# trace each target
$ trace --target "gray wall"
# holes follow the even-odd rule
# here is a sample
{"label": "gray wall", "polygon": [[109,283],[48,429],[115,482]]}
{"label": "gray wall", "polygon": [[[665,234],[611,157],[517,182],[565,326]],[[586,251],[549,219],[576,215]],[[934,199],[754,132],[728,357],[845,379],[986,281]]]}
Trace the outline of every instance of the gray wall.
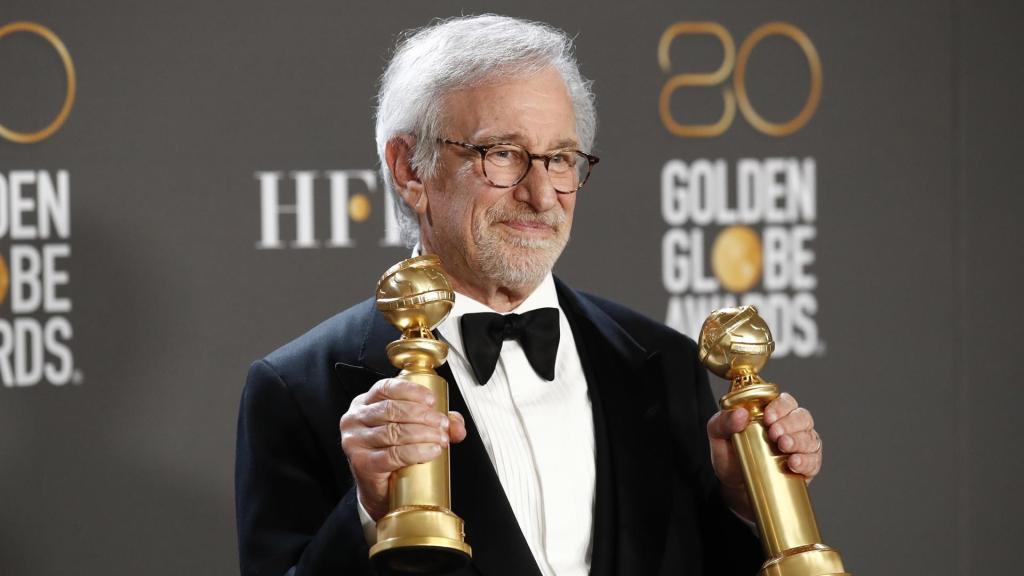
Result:
{"label": "gray wall", "polygon": [[[578,52],[585,74],[594,79],[599,105],[598,168],[578,199],[575,235],[556,272],[578,287],[617,299],[661,320],[670,320],[670,302],[734,297],[719,287],[708,296],[664,284],[663,241],[675,230],[702,232],[707,250],[724,226],[666,222],[662,209],[662,170],[669,161],[723,160],[735,194],[735,168],[741,158],[812,158],[816,168],[814,218],[776,224],[758,220],[749,227],[761,236],[802,226],[814,234],[805,244],[814,286],[751,287],[785,302],[813,298],[813,347],[772,360],[765,372],[813,410],[826,445],[826,469],[811,489],[826,541],[842,550],[849,569],[859,574],[981,574],[1013,571],[1023,501],[1017,488],[1024,448],[1014,409],[1023,401],[1013,343],[1024,339],[1023,316],[1014,303],[1021,272],[1016,216],[1021,213],[1019,142],[1024,116],[1012,99],[1023,92],[1019,6],[1010,2],[522,2],[483,7],[467,2],[252,2],[167,3],[6,0],[0,5],[0,24],[34,20],[54,30],[71,52],[80,88],[70,118],[54,136],[33,145],[0,141],[0,174],[10,187],[14,172],[68,173],[71,234],[29,239],[0,235],[0,254],[10,266],[16,252],[71,251],[57,260],[56,294],[72,307],[15,311],[10,290],[0,306],[0,325],[71,326],[73,336],[57,330],[43,360],[60,368],[65,347],[74,358],[67,378],[10,379],[0,387],[0,574],[222,574],[236,571],[232,477],[237,402],[247,364],[331,314],[370,295],[381,272],[407,252],[384,245],[386,203],[380,187],[353,180],[347,192],[369,200],[369,218],[349,221],[350,246],[330,246],[330,171],[375,169],[371,114],[375,83],[397,33],[435,17],[493,9],[549,22],[578,35]],[[807,34],[822,62],[823,93],[815,114],[802,129],[784,138],[763,135],[738,114],[729,130],[715,138],[680,138],[667,130],[658,114],[659,92],[672,75],[716,69],[723,51],[710,37],[680,37],[671,45],[672,70],[665,74],[657,63],[658,38],[675,21],[715,21],[728,29],[738,47],[754,28],[779,19]],[[32,130],[47,123],[61,103],[65,82],[54,50],[37,37],[20,33],[0,39],[0,125]],[[752,100],[762,116],[784,120],[799,111],[810,80],[803,54],[792,42],[775,36],[757,45],[745,76]],[[281,202],[294,200],[293,171],[314,171],[315,248],[294,248],[294,217],[279,217],[284,248],[262,248],[260,172],[282,172]],[[679,91],[671,110],[682,121],[712,121],[722,112],[721,87]],[[6,353],[20,355],[33,347],[30,333]]]}

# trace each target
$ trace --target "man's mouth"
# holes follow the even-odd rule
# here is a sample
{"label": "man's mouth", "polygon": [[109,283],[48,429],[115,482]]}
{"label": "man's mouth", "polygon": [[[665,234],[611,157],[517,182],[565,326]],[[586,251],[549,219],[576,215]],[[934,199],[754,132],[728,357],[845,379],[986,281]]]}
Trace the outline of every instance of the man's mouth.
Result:
{"label": "man's mouth", "polygon": [[539,232],[553,232],[554,230],[553,226],[539,221],[517,219],[502,221],[501,223],[514,230],[528,233]]}

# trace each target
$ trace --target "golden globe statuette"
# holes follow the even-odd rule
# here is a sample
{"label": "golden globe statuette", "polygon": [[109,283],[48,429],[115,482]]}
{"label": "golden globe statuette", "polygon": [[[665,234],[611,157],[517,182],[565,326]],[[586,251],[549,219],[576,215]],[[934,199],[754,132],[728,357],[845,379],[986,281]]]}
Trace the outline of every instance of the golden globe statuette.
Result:
{"label": "golden globe statuette", "polygon": [[740,460],[751,501],[754,507],[763,545],[768,559],[762,567],[759,576],[809,576],[846,575],[839,552],[821,543],[821,538],[803,476],[787,470],[786,457],[769,440],[763,422],[763,408],[780,395],[778,387],[761,379],[758,374],[774,350],[774,343],[769,328],[753,306],[715,310],[705,321],[699,334],[699,358],[710,371],[732,382],[730,391],[719,400],[723,409],[743,407],[750,413],[750,423],[744,431],[733,436],[732,440]]}
{"label": "golden globe statuette", "polygon": [[[370,550],[370,557],[378,571],[385,574],[446,574],[464,567],[471,559],[472,549],[464,540],[463,520],[451,511],[449,453],[445,448],[439,457],[430,462],[408,466],[393,473],[389,482],[389,511],[377,524],[377,542]],[[376,297],[378,310],[402,332],[402,337],[388,345],[387,354],[392,363],[403,371],[397,377],[430,388],[435,398],[435,409],[446,414],[448,409],[447,382],[435,373],[434,368],[444,363],[448,350],[447,344],[434,338],[430,331],[447,316],[454,302],[454,292],[435,255],[425,255],[402,261],[387,270],[378,283]]]}

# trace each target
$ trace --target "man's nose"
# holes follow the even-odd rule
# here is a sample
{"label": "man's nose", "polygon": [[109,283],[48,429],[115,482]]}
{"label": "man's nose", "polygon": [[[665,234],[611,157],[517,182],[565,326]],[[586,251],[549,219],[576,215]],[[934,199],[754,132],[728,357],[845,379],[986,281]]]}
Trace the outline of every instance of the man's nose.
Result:
{"label": "man's nose", "polygon": [[557,203],[557,193],[553,186],[549,175],[542,158],[533,158],[531,168],[522,182],[516,187],[515,194],[516,200],[528,203],[538,212],[543,212],[552,209]]}

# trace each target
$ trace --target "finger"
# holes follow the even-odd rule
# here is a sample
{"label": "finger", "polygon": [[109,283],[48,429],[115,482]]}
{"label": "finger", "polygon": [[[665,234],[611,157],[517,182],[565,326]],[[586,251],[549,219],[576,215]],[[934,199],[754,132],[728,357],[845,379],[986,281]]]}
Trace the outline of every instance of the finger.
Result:
{"label": "finger", "polygon": [[378,450],[370,451],[366,459],[367,473],[389,473],[404,467],[416,464],[428,462],[438,457],[443,452],[439,443],[420,443],[398,446],[392,446]]}
{"label": "finger", "polygon": [[365,405],[366,403],[367,393],[362,393],[353,398],[353,399],[350,403],[350,409]]}
{"label": "finger", "polygon": [[458,443],[462,441],[466,438],[467,434],[466,426],[464,417],[460,413],[453,411],[448,412],[450,425],[449,432],[450,443]]}
{"label": "finger", "polygon": [[799,407],[770,425],[768,429],[768,435],[770,439],[776,440],[784,434],[794,434],[798,432],[813,430],[814,424],[813,417],[809,411],[802,407]]}
{"label": "finger", "polygon": [[787,460],[787,467],[792,471],[803,476],[809,480],[814,478],[820,470],[822,458],[820,453],[815,453],[811,454],[797,454],[790,456]]}
{"label": "finger", "polygon": [[365,426],[372,427],[380,426],[390,422],[421,424],[442,428],[449,426],[447,416],[422,403],[412,401],[394,400],[383,400],[363,407],[357,414],[359,422]]}
{"label": "finger", "polygon": [[777,445],[782,452],[789,453],[817,453],[821,451],[822,445],[820,438],[817,433],[813,431],[802,431],[790,434],[785,434],[778,438]]}
{"label": "finger", "polygon": [[367,448],[376,449],[413,444],[434,443],[447,446],[449,442],[447,433],[439,427],[417,424],[389,422],[381,426],[365,429],[361,437],[361,444]]}
{"label": "finger", "polygon": [[764,423],[769,426],[779,419],[783,417],[799,407],[795,398],[788,393],[783,392],[765,408],[764,417]]}
{"label": "finger", "polygon": [[736,409],[718,412],[708,421],[707,430],[709,438],[716,440],[724,440],[745,429],[749,419],[749,414],[747,410],[743,408],[736,408]]}
{"label": "finger", "polygon": [[390,378],[377,381],[367,393],[365,404],[370,404],[387,399],[419,402],[431,406],[435,404],[434,394],[427,387],[408,381],[395,378]]}

